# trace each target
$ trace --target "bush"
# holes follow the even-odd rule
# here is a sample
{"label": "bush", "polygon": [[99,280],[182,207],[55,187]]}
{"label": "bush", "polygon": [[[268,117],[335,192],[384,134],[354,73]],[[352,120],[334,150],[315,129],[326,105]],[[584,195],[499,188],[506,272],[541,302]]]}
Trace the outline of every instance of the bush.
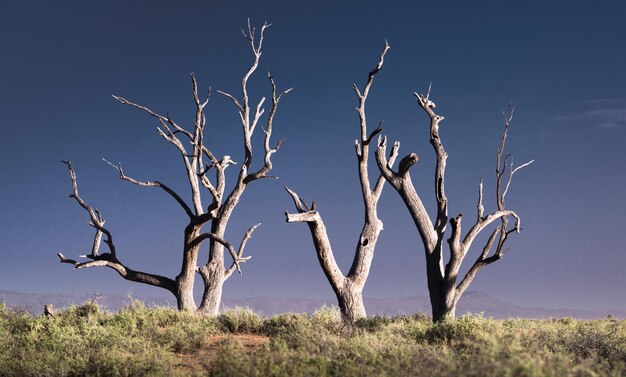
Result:
{"label": "bush", "polygon": [[626,374],[626,321],[611,320],[583,321],[569,318],[553,320],[514,320],[498,321],[476,316],[465,316],[455,320],[434,324],[422,315],[393,317],[377,316],[361,319],[350,329],[342,324],[336,308],[323,308],[313,314],[284,314],[266,319],[246,308],[235,308],[215,317],[206,317],[159,307],[149,308],[135,301],[116,313],[106,312],[92,302],[59,311],[53,318],[33,316],[26,310],[11,310],[0,304],[0,376],[71,376],[96,375],[103,376],[238,375],[261,376],[500,376],[621,376]]}
{"label": "bush", "polygon": [[223,330],[232,333],[258,333],[263,323],[263,317],[248,308],[236,307],[236,308],[228,310],[218,316],[218,322]]}

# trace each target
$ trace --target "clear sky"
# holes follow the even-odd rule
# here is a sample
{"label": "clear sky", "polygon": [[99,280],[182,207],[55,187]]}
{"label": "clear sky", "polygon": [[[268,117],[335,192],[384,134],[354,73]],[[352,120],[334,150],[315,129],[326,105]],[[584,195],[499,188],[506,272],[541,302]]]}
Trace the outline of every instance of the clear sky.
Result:
{"label": "clear sky", "polygon": [[[507,144],[517,163],[535,159],[534,165],[517,173],[507,203],[522,216],[523,233],[511,239],[505,259],[482,270],[470,288],[524,306],[626,309],[626,256],[623,239],[626,188],[626,5],[620,1],[419,1],[390,3],[381,1],[240,1],[236,2],[200,1],[5,1],[0,6],[0,173],[0,289],[29,292],[167,295],[165,291],[124,281],[109,269],[74,270],[57,262],[57,251],[72,257],[87,252],[93,235],[84,212],[68,198],[70,183],[62,158],[74,161],[82,197],[101,211],[116,239],[119,255],[132,268],[174,276],[179,268],[185,214],[164,192],[123,183],[101,158],[123,162],[126,173],[142,180],[158,180],[187,193],[179,153],[156,134],[154,120],[144,114],[113,101],[111,94],[121,95],[190,125],[194,117],[189,72],[195,72],[201,86],[235,92],[252,56],[239,31],[249,16],[255,25],[270,22],[260,69],[251,83],[253,100],[270,93],[264,71],[271,71],[280,87],[296,87],[281,103],[273,134],[288,139],[273,161],[278,180],[253,183],[232,218],[227,238],[238,241],[247,227],[263,220],[246,251],[254,257],[225,283],[224,297],[332,297],[332,292],[316,260],[307,226],[286,223],[282,212],[294,208],[282,187],[287,184],[308,200],[315,199],[328,227],[337,258],[345,273],[349,267],[363,220],[353,143],[359,131],[352,82],[362,86],[387,38],[392,48],[374,84],[367,106],[371,128],[384,119],[384,133],[402,142],[401,153],[416,152],[421,156],[411,175],[428,208],[433,211],[433,152],[428,142],[427,119],[410,93],[425,91],[430,81],[439,112],[446,117],[440,131],[448,153],[447,185],[451,216],[461,212],[474,216],[478,178],[485,178],[487,210],[494,208],[493,194],[495,155],[501,128],[501,113],[511,99],[517,108]],[[368,297],[402,297],[427,294],[423,250],[407,212],[396,193],[387,186],[378,210],[385,225],[364,294]],[[240,128],[232,103],[216,94],[208,106],[207,138],[215,153],[241,160]]]}

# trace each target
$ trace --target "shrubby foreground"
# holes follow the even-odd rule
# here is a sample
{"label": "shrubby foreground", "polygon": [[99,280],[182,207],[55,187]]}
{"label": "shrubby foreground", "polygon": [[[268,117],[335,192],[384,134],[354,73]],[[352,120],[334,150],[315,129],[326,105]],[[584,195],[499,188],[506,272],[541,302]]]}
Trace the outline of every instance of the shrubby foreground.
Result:
{"label": "shrubby foreground", "polygon": [[433,324],[430,318],[422,315],[390,317],[372,317],[359,320],[353,328],[344,326],[336,309],[324,308],[313,314],[283,314],[268,319],[248,309],[238,308],[226,311],[217,317],[198,316],[162,307],[148,308],[136,301],[116,313],[105,312],[94,302],[67,308],[50,319],[0,305],[0,375],[5,376],[145,376],[193,375],[204,376],[530,376],[623,376],[626,372],[626,321],[611,319],[584,321],[569,318],[549,320],[492,320],[477,316],[464,316],[457,320]]}

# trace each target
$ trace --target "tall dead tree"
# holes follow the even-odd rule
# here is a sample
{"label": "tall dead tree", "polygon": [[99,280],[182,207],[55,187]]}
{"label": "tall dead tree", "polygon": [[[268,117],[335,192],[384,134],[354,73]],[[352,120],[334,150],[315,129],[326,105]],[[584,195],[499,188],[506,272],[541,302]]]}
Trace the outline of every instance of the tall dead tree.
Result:
{"label": "tall dead tree", "polygon": [[[206,122],[205,110],[210,96],[210,88],[205,98],[200,98],[195,76],[191,73],[192,93],[196,109],[193,129],[189,131],[170,118],[121,97],[113,96],[117,101],[143,111],[156,119],[160,125],[157,129],[158,134],[177,149],[180,154],[191,191],[191,205],[169,187],[158,181],[140,181],[126,175],[121,165],[112,165],[118,172],[121,179],[139,186],[160,188],[175,200],[190,219],[183,232],[182,263],[180,272],[174,279],[130,269],[118,257],[111,232],[104,226],[104,220],[100,212],[89,205],[79,196],[75,171],[69,161],[65,162],[69,169],[73,190],[71,195],[90,216],[90,225],[96,232],[90,254],[81,256],[89,260],[82,262],[66,258],[62,253],[57,254],[62,262],[73,264],[77,269],[98,266],[111,267],[127,280],[160,287],[169,291],[176,297],[178,309],[213,315],[217,314],[221,300],[223,283],[237,270],[241,274],[240,264],[248,260],[243,254],[247,242],[259,224],[253,226],[246,232],[237,248],[224,238],[229,219],[245,190],[251,182],[265,178],[276,178],[269,175],[272,168],[271,156],[278,151],[283,141],[271,146],[273,123],[280,100],[290,89],[279,93],[272,76],[268,75],[271,91],[271,107],[264,126],[260,126],[264,135],[264,155],[261,168],[252,170],[252,138],[264,112],[265,96],[252,108],[248,93],[248,79],[257,69],[262,52],[264,34],[269,24],[263,25],[258,36],[248,20],[247,32],[241,29],[253,52],[253,62],[241,81],[241,99],[221,91],[217,92],[233,101],[238,111],[243,133],[244,156],[233,189],[226,194],[226,168],[237,164],[227,155],[218,159],[207,146],[204,133]],[[193,295],[193,290],[196,272],[201,276],[204,286],[202,301],[197,308]],[[201,247],[205,241],[209,244],[207,262],[199,262]],[[103,236],[110,252],[104,253],[99,252]],[[208,206],[203,204],[202,192],[207,192],[211,202]],[[224,256],[225,248],[233,261],[227,267]]]}
{"label": "tall dead tree", "polygon": [[[336,262],[324,223],[314,201],[309,205],[298,197],[293,190],[286,188],[293,201],[298,213],[292,214],[285,212],[287,222],[305,222],[309,227],[319,262],[338,300],[339,307],[344,321],[351,323],[366,316],[366,312],[363,302],[362,291],[368,276],[379,234],[383,227],[382,221],[378,218],[377,205],[386,180],[380,175],[372,189],[368,174],[369,146],[374,139],[382,130],[380,126],[368,135],[365,111],[365,103],[375,76],[382,68],[385,56],[390,46],[385,42],[385,46],[380,56],[378,63],[369,75],[362,93],[355,84],[353,88],[358,98],[359,104],[357,108],[360,124],[360,139],[355,140],[355,145],[361,191],[365,209],[365,221],[357,244],[356,251],[352,265],[348,274],[344,276]],[[387,160],[390,168],[397,154],[395,148]]]}
{"label": "tall dead tree", "polygon": [[[483,203],[483,183],[481,178],[478,188],[477,212],[474,223],[462,238],[461,214],[448,219],[448,202],[445,189],[445,172],[447,155],[439,133],[439,127],[444,117],[435,113],[435,103],[430,100],[430,86],[427,95],[414,93],[419,105],[429,117],[430,123],[429,131],[431,144],[436,154],[434,188],[437,206],[434,226],[412,182],[409,170],[418,160],[417,154],[411,153],[400,161],[398,171],[394,171],[389,167],[386,155],[386,138],[379,137],[376,159],[381,173],[398,193],[404,202],[414,222],[423,244],[426,257],[427,280],[432,310],[433,321],[440,321],[446,318],[454,318],[457,303],[480,269],[502,258],[504,254],[504,246],[510,234],[519,233],[521,228],[520,219],[516,212],[505,208],[505,197],[509,189],[514,173],[533,162],[531,161],[514,168],[509,154],[504,155],[505,142],[513,113],[512,106],[504,113],[504,127],[496,157],[496,211],[485,215]],[[492,231],[481,252],[461,281],[457,284],[459,270],[475,238],[493,222],[500,222]],[[448,262],[444,264],[444,241],[448,220],[452,231],[447,241],[449,252]],[[514,226],[510,228],[508,222],[514,219]],[[395,142],[393,149],[397,150],[399,143]]]}

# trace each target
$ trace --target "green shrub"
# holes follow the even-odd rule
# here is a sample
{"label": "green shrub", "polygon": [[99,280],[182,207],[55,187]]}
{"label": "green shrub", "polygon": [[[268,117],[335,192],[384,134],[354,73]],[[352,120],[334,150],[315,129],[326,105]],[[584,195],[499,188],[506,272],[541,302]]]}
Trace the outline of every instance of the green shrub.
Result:
{"label": "green shrub", "polygon": [[217,319],[223,330],[232,333],[258,333],[263,323],[263,317],[246,307],[237,307],[228,310],[219,315]]}
{"label": "green shrub", "polygon": [[290,334],[297,334],[305,332],[310,326],[310,320],[306,314],[300,314],[286,313],[277,315],[264,321],[260,329],[261,333],[272,338],[277,337],[284,337]]}

